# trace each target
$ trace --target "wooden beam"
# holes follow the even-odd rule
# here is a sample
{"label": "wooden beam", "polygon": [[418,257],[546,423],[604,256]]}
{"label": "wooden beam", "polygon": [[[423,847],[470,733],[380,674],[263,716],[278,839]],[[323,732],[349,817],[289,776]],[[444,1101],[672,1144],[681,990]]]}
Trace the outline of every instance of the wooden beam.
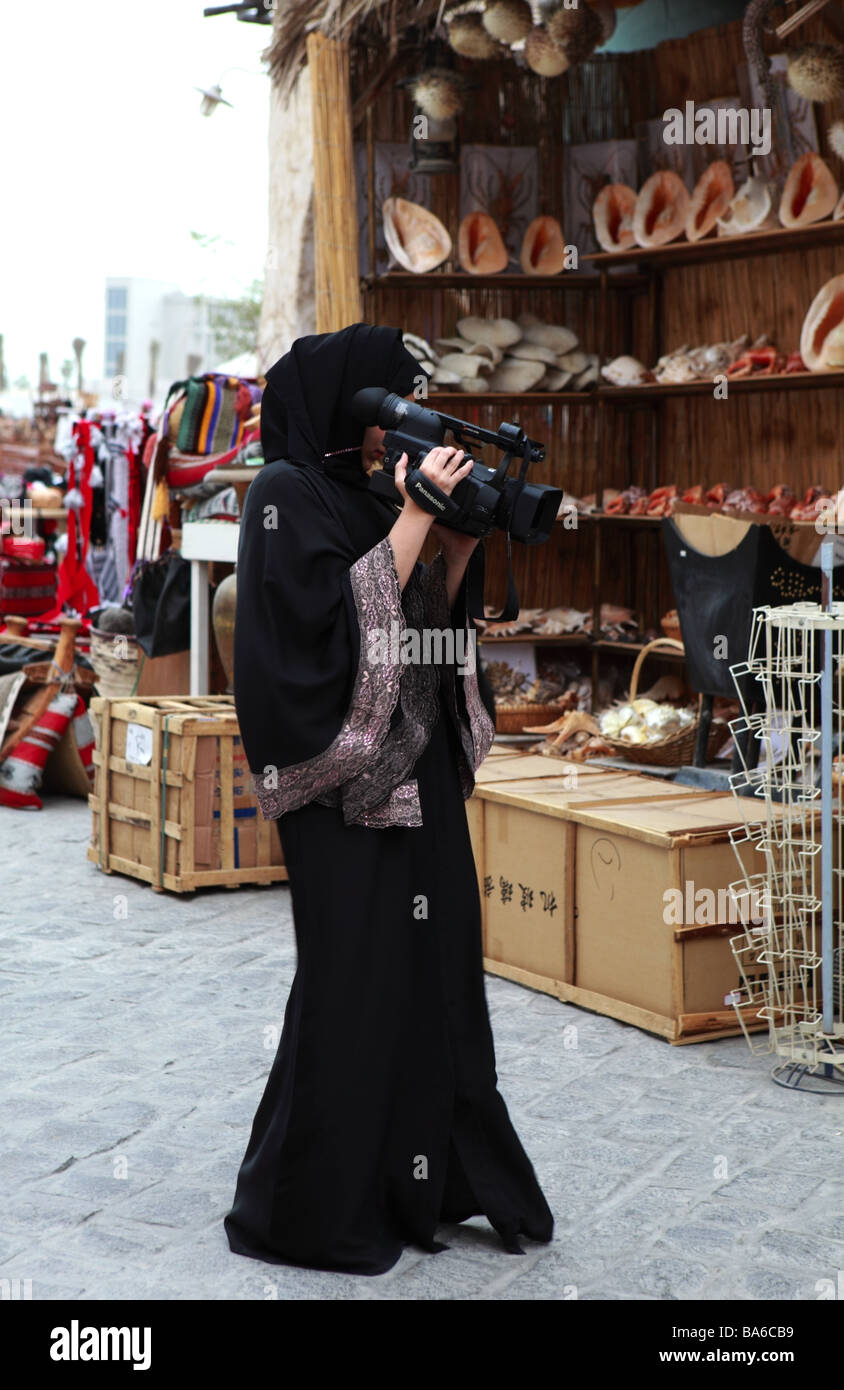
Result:
{"label": "wooden beam", "polygon": [[820,14],[825,25],[838,40],[844,42],[844,7],[836,1],[827,4]]}
{"label": "wooden beam", "polygon": [[316,299],[316,325],[318,333],[335,331],[363,319],[359,279],[357,198],[355,181],[349,53],[348,44],[316,32],[307,36],[307,54],[310,79],[314,164],[314,227]]}

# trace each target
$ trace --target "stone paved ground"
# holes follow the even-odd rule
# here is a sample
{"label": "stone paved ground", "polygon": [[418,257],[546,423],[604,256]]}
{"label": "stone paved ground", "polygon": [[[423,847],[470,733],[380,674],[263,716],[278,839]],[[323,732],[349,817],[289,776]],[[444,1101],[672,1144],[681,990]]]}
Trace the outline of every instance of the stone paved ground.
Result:
{"label": "stone paved ground", "polygon": [[817,1299],[821,1280],[844,1280],[844,1101],[789,1093],[769,1081],[770,1058],[754,1058],[739,1039],[676,1049],[636,1030],[489,976],[487,982],[502,1092],[556,1216],[552,1246],[527,1245],[524,1257],[506,1254],[483,1218],[440,1231],[451,1249],[436,1255],[407,1251],[392,1272],[372,1279],[268,1266],[230,1254],[222,1227],[252,1119],[273,1055],[296,959],[287,888],[219,891],[184,900],[99,871],[83,857],[90,819],[83,803],[53,798],[40,815],[2,811],[3,879],[0,984],[3,1042],[0,1071],[5,1106],[0,1161],[4,1194],[0,1244],[0,1279],[32,1279],[32,1298],[283,1299]]}

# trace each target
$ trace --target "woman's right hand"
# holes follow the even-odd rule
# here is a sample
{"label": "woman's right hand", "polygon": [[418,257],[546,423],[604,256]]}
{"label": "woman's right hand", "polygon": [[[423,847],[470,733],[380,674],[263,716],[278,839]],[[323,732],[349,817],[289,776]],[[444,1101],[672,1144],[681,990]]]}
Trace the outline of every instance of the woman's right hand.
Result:
{"label": "woman's right hand", "polygon": [[[470,473],[473,462],[471,458],[464,462],[465,451],[451,446],[437,446],[430,451],[420,465],[420,471],[446,495],[450,495],[457,484]],[[394,479],[396,486],[404,501],[405,507],[412,507],[421,510],[408,496],[405,486],[408,459],[405,452],[396,464]]]}

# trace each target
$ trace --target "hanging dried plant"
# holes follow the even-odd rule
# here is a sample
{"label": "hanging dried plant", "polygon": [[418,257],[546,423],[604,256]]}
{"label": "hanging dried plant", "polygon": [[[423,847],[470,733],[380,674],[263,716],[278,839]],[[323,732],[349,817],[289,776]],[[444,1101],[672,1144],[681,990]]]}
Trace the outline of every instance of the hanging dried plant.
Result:
{"label": "hanging dried plant", "polygon": [[827,133],[828,142],[831,150],[841,159],[844,160],[844,121],[838,120],[829,129]]}
{"label": "hanging dried plant", "polygon": [[483,26],[493,38],[504,44],[510,45],[525,39],[533,27],[533,18],[530,4],[525,0],[490,0],[483,11],[482,20]]}
{"label": "hanging dried plant", "polygon": [[838,45],[822,43],[808,43],[790,54],[787,75],[788,83],[797,94],[807,100],[820,103],[833,100],[844,92],[844,49]]}
{"label": "hanging dried plant", "polygon": [[569,60],[570,65],[575,65],[589,58],[603,38],[603,27],[600,17],[594,9],[584,3],[572,9],[562,6],[553,12],[548,18],[547,25],[548,34]]}
{"label": "hanging dried plant", "polygon": [[474,12],[464,14],[456,15],[450,19],[446,16],[448,40],[451,47],[459,56],[475,60],[486,60],[500,58],[506,52],[483,25],[481,14]]}
{"label": "hanging dried plant", "polygon": [[525,40],[524,57],[530,68],[543,77],[555,77],[565,72],[570,65],[568,58],[554,42],[545,28],[541,26],[535,26]]}

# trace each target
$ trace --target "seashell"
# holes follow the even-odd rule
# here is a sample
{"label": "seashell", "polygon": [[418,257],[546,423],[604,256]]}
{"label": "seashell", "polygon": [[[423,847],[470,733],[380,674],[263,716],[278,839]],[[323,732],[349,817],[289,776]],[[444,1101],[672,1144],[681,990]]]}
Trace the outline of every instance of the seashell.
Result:
{"label": "seashell", "polygon": [[790,55],[787,72],[787,82],[796,93],[807,101],[822,103],[836,99],[844,90],[844,49],[837,45],[814,42],[805,44]]}
{"label": "seashell", "polygon": [[841,220],[844,216],[844,194],[843,194],[837,205],[833,214],[834,220]]}
{"label": "seashell", "polygon": [[636,191],[626,185],[617,183],[608,185],[600,191],[593,206],[593,219],[596,237],[602,249],[608,252],[623,250],[635,245],[633,221],[637,199]]}
{"label": "seashell", "polygon": [[827,138],[830,149],[841,159],[844,160],[844,121],[839,119],[830,126],[827,131]]}
{"label": "seashell", "polygon": [[461,379],[459,374],[451,370],[445,369],[438,365],[435,369],[432,375],[430,384],[445,386],[459,386]]}
{"label": "seashell", "polygon": [[522,334],[520,327],[510,319],[502,318],[492,319],[477,317],[467,317],[458,321],[457,330],[461,337],[471,342],[489,343],[501,348],[506,348],[521,340]]}
{"label": "seashell", "polygon": [[470,274],[497,274],[508,265],[509,255],[496,223],[487,213],[477,211],[469,214],[461,221],[458,238],[458,255],[461,266]]}
{"label": "seashell", "polygon": [[392,197],[385,200],[383,207],[384,234],[387,245],[395,260],[407,270],[417,273],[424,273],[439,265],[450,256],[452,247],[451,239],[446,229],[436,216],[422,206],[398,197]]}
{"label": "seashell", "polygon": [[558,355],[556,360],[559,367],[563,370],[576,374],[585,370],[590,364],[590,359],[588,355],[578,349]]}
{"label": "seashell", "polygon": [[553,349],[524,340],[510,348],[509,356],[520,359],[544,362],[549,365],[556,367],[558,363],[558,359]]}
{"label": "seashell", "polygon": [[524,235],[520,257],[521,266],[525,274],[534,275],[557,275],[564,269],[566,256],[564,236],[559,222],[554,217],[542,216],[533,220],[529,225]]}
{"label": "seashell", "polygon": [[525,60],[532,70],[543,77],[556,77],[564,73],[571,66],[568,57],[559,49],[543,26],[535,26],[526,37],[524,51]]}
{"label": "seashell", "polygon": [[403,342],[406,348],[420,361],[431,359],[436,354],[427,341],[417,335],[407,332],[403,333]]}
{"label": "seashell", "polygon": [[477,357],[482,357],[495,365],[502,360],[502,349],[491,343],[471,342],[466,338],[457,337],[455,338],[444,338],[435,340],[435,347],[440,354],[457,353],[472,354]]}
{"label": "seashell", "polygon": [[469,13],[453,17],[448,23],[448,40],[452,49],[461,56],[476,60],[486,60],[498,58],[504,55],[506,51],[492,36],[484,26],[480,15],[476,13]]}
{"label": "seashell", "polygon": [[770,185],[760,176],[754,175],[738,190],[718,221],[718,231],[720,235],[733,235],[750,233],[775,224]]}
{"label": "seashell", "polygon": [[799,352],[810,371],[820,371],[837,369],[843,365],[841,347],[842,324],[844,324],[844,273],[831,279],[821,288],[811,305],[802,326]]}
{"label": "seashell", "polygon": [[600,717],[599,722],[602,734],[611,738],[616,738],[620,735],[621,726],[619,720],[617,711],[609,710]]}
{"label": "seashell", "polygon": [[478,375],[477,376],[461,377],[458,389],[467,393],[480,394],[489,390],[488,378]]}
{"label": "seashell", "polygon": [[558,356],[572,350],[578,346],[578,338],[571,330],[563,326],[539,323],[530,325],[524,328],[524,339],[528,342],[537,344],[550,348]]}
{"label": "seashell", "polygon": [[629,356],[620,356],[604,366],[601,370],[601,376],[613,386],[629,386],[642,385],[653,381],[653,374],[639,360]]}
{"label": "seashell", "polygon": [[472,353],[456,352],[443,355],[440,359],[439,366],[445,370],[455,372],[461,377],[484,375],[491,373],[494,369],[494,365],[487,357]]}
{"label": "seashell", "polygon": [[538,389],[550,391],[557,391],[564,390],[572,380],[573,375],[571,372],[549,367],[538,384]]}
{"label": "seashell", "polygon": [[499,365],[488,379],[489,390],[507,392],[526,392],[535,388],[545,373],[545,363],[527,360],[507,358]]}
{"label": "seashell", "polygon": [[669,243],[678,237],[684,230],[688,213],[690,198],[683,180],[673,171],[663,170],[652,175],[643,186],[638,195],[633,220],[633,231],[636,242],[644,248],[653,248]]}
{"label": "seashell", "polygon": [[635,712],[631,704],[627,703],[618,707],[617,712],[619,723],[619,728],[624,728],[629,722],[635,722]]}
{"label": "seashell", "polygon": [[686,238],[692,242],[700,241],[711,232],[728,208],[735,191],[731,168],[726,161],[718,160],[710,164],[697,183],[690,202],[685,225]]}
{"label": "seashell", "polygon": [[491,36],[502,44],[511,45],[525,39],[533,27],[533,18],[530,4],[525,0],[490,0],[482,13],[481,18],[484,27]]}
{"label": "seashell", "polygon": [[583,372],[574,377],[571,383],[571,389],[579,391],[599,383],[599,365],[596,358]]}
{"label": "seashell", "polygon": [[839,188],[829,168],[819,156],[810,151],[798,160],[788,174],[779,209],[779,219],[784,227],[795,227],[811,224],[831,215],[839,199]]}

